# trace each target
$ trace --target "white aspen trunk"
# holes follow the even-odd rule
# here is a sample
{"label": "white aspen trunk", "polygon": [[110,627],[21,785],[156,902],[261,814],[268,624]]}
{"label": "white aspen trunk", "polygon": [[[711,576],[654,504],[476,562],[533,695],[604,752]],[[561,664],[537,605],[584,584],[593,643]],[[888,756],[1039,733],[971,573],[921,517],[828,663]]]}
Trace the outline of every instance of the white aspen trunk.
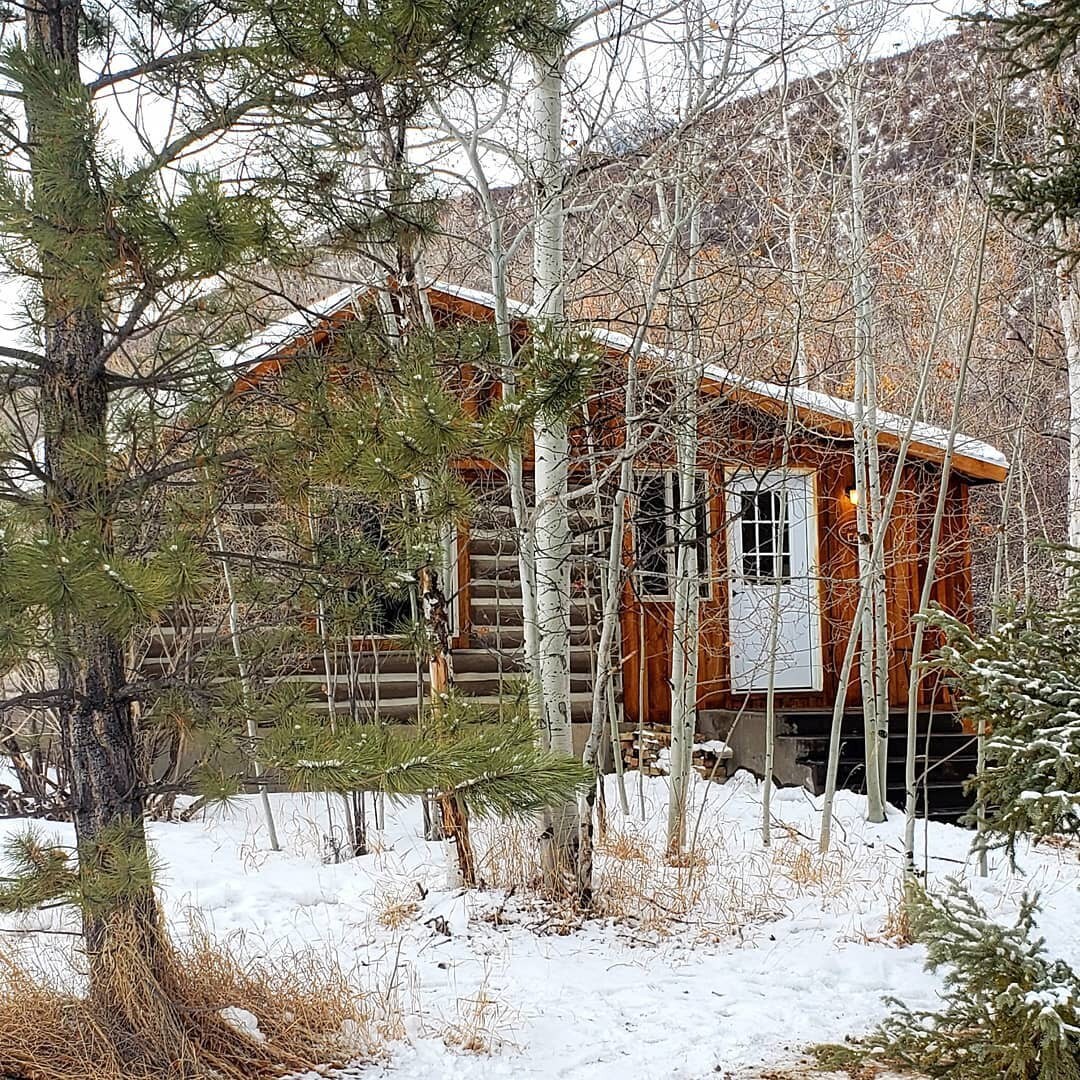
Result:
{"label": "white aspen trunk", "polygon": [[[572,750],[569,702],[569,596],[571,539],[567,507],[569,442],[566,420],[539,420],[534,430],[536,520],[534,527],[541,710],[545,743],[555,749]],[[537,82],[534,96],[538,146],[536,171],[537,197],[534,243],[533,309],[538,328],[561,330],[565,321],[563,248],[564,216],[562,191],[561,126],[562,60],[559,56],[542,56],[537,61]]]}
{"label": "white aspen trunk", "polygon": [[[872,394],[868,409],[867,424],[870,450],[869,463],[870,525],[872,535],[882,534],[883,542],[877,549],[879,556],[871,565],[874,615],[875,703],[877,747],[880,792],[883,802],[887,799],[887,770],[889,747],[889,680],[891,645],[888,617],[888,596],[886,566],[886,547],[888,520],[884,513],[881,486],[881,475],[878,448],[878,429],[876,421],[876,395]],[[868,385],[873,386],[876,376],[872,367]]]}
{"label": "white aspen trunk", "polygon": [[[503,376],[502,387],[504,395],[512,395],[516,388],[514,351],[512,342],[507,281],[507,256],[503,227],[502,211],[493,198],[478,150],[476,137],[466,138],[458,132],[458,137],[468,157],[475,185],[488,218],[489,240],[489,260],[494,306],[493,318]],[[524,482],[523,454],[519,446],[511,446],[508,456],[507,477],[518,550],[518,562],[523,608],[523,649],[526,665],[534,686],[539,687],[541,679],[539,659],[535,552],[532,527]],[[529,696],[530,710],[539,726],[541,720],[539,697],[534,693]]]}
{"label": "white aspen trunk", "polygon": [[[940,549],[941,534],[948,497],[948,488],[960,418],[960,413],[980,306],[986,242],[990,219],[990,206],[984,212],[979,240],[973,289],[971,314],[961,352],[945,453],[941,468],[938,493],[926,561],[926,573],[919,600],[918,616],[925,616],[929,608]],[[916,618],[908,686],[905,774],[905,825],[904,844],[905,866],[909,872],[914,871],[914,849],[917,793],[916,772],[918,698],[925,627],[924,618]]]}
{"label": "white aspen trunk", "polygon": [[[582,761],[588,765],[596,763],[606,724],[610,722],[610,736],[615,757],[620,808],[624,815],[630,813],[623,773],[617,713],[612,692],[612,656],[616,640],[621,631],[622,572],[628,500],[633,497],[634,487],[633,469],[640,437],[640,423],[638,419],[638,368],[645,330],[656,304],[674,247],[674,236],[670,233],[661,254],[632,345],[627,354],[623,407],[625,434],[617,488],[612,505],[611,526],[606,565],[603,570],[601,631],[597,649],[596,674],[593,690],[590,730]],[[578,887],[580,896],[591,889],[592,867],[591,832],[591,807],[583,803],[579,810],[582,828]],[[599,517],[600,503],[598,489],[595,497]],[[639,716],[644,714],[639,702]]]}
{"label": "white aspen trunk", "polygon": [[[996,540],[991,592],[991,609],[990,632],[994,633],[998,629],[1008,549],[1007,531],[1017,470],[1009,469],[1002,495]],[[977,871],[980,877],[988,876],[988,857],[985,845],[981,842],[987,826],[987,805],[980,788],[976,791]],[[1032,281],[1033,302],[1031,354],[1026,385],[1031,387],[1039,352],[1039,337],[1040,321],[1038,281]],[[1019,463],[1024,452],[1024,442],[1030,393],[1026,393],[1021,403],[1020,413],[1014,434],[1011,457],[1011,461]],[[989,732],[985,715],[980,714],[978,722],[976,776],[982,777],[986,767],[986,743]]]}
{"label": "white aspen trunk", "polygon": [[[508,456],[507,477],[518,550],[518,563],[523,609],[523,649],[525,660],[534,688],[541,685],[534,534],[525,487],[522,449],[518,446],[511,446]],[[504,373],[503,391],[509,395],[516,389],[506,273],[507,262],[504,247],[500,214],[485,182],[483,188],[491,222],[491,271],[495,308],[494,315],[500,358]],[[542,718],[539,697],[534,693],[529,695],[530,711],[539,726]],[[479,173],[480,161],[474,150],[475,168]]]}
{"label": "white aspen trunk", "polygon": [[[904,466],[918,416],[922,409],[933,366],[933,361],[942,332],[945,312],[949,302],[952,283],[957,269],[972,182],[973,161],[971,157],[968,168],[965,195],[961,202],[961,213],[947,275],[936,309],[930,337],[922,362],[919,379],[907,424],[899,444],[894,470],[882,511],[882,520],[887,522],[891,516],[900,487]],[[833,811],[838,775],[839,753],[846,692],[858,646],[863,610],[869,599],[869,593],[860,589],[840,669],[837,694],[832,715],[819,847],[823,853],[830,849]],[[883,558],[885,531],[880,530],[874,539],[872,558]],[[909,753],[908,768],[913,769],[914,758]]]}
{"label": "white aspen trunk", "polygon": [[[625,532],[625,511],[632,481],[634,425],[628,425],[617,487],[611,509],[611,530],[607,561],[600,573],[601,628],[594,667],[590,730],[582,756],[582,763],[594,771],[594,784],[579,798],[579,846],[577,854],[576,894],[583,907],[591,906],[593,894],[594,812],[602,816],[604,812],[603,794],[603,776],[598,767],[602,741],[607,734],[613,751],[621,811],[625,815],[629,813],[617,716],[611,691],[613,654],[616,638],[621,629],[620,611],[622,555]],[[628,357],[626,398],[624,415],[630,417],[636,382],[638,353],[634,348]],[[595,447],[590,437],[589,453],[597,521],[602,521],[602,501],[598,484]]]}
{"label": "white aspen trunk", "polygon": [[804,309],[804,289],[803,268],[798,239],[798,214],[796,208],[794,155],[789,123],[789,111],[786,98],[787,88],[785,83],[784,91],[785,99],[781,114],[784,145],[787,228],[787,240],[789,259],[789,284],[794,302],[795,314],[792,342],[792,375],[800,385],[808,386],[810,378],[809,367],[804,347],[802,328]]}
{"label": "white aspen trunk", "polygon": [[[673,231],[681,228],[684,212],[687,218],[688,244],[683,292],[685,303],[684,328],[674,382],[675,401],[672,418],[676,455],[675,484],[679,501],[675,524],[675,570],[673,598],[669,797],[667,831],[667,857],[676,859],[685,845],[687,805],[697,724],[700,580],[697,544],[697,501],[706,493],[698,490],[697,475],[699,440],[698,429],[701,370],[700,302],[698,282],[698,257],[701,246],[700,147],[698,139],[691,139],[686,161],[686,175],[677,179]],[[688,12],[687,58],[690,74],[686,112],[690,115],[703,91],[705,14],[702,5],[696,3]]]}
{"label": "white aspen trunk", "polygon": [[[869,271],[869,246],[866,235],[865,189],[860,146],[860,129],[858,121],[858,88],[850,85],[848,99],[851,166],[852,235],[855,252],[854,272],[859,280],[854,290],[857,358],[862,362],[864,396],[857,400],[856,409],[864,409],[865,456],[868,532],[873,538],[888,528],[888,517],[883,507],[879,445],[877,377],[875,350],[872,283]],[[882,534],[882,542],[874,545],[867,554],[873,556],[866,568],[871,597],[873,636],[872,645],[864,640],[863,648],[872,658],[873,709],[873,730],[866,754],[867,769],[876,760],[880,803],[880,818],[875,817],[871,806],[870,821],[884,820],[887,779],[889,719],[889,672],[891,645],[889,632],[886,563],[886,536]]]}
{"label": "white aspen trunk", "polygon": [[678,512],[675,525],[676,547],[672,652],[669,808],[667,831],[668,857],[678,856],[685,842],[687,800],[692,764],[692,749],[695,737],[699,632],[699,602],[700,580],[696,539],[696,505],[701,493],[696,482],[698,441],[697,431],[699,381],[696,350],[681,361],[682,370],[676,384],[679,397],[673,419],[676,429],[676,473],[674,481],[678,489]]}
{"label": "white aspen trunk", "polygon": [[[1067,523],[1067,541],[1070,546],[1080,547],[1080,270],[1073,259],[1061,257],[1055,264],[1055,279],[1058,311],[1065,351],[1069,408],[1069,457]],[[1043,113],[1051,157],[1070,152],[1062,143],[1062,135],[1055,133],[1063,114],[1070,114],[1074,119],[1080,111],[1078,100],[1078,68],[1076,58],[1065,60],[1044,89]],[[1052,224],[1055,244],[1059,251],[1075,251],[1080,240],[1080,230],[1074,222],[1055,215]]]}
{"label": "white aspen trunk", "polygon": [[[1065,348],[1069,409],[1069,455],[1067,533],[1068,545],[1080,548],[1080,269],[1065,259],[1060,259],[1055,268],[1059,317]],[[1057,220],[1054,224],[1058,245],[1062,247],[1077,242],[1078,231]]]}
{"label": "white aspen trunk", "polygon": [[[337,731],[337,718],[336,701],[337,679],[336,665],[333,661],[325,602],[320,591],[316,600],[316,625],[321,647],[324,666],[325,682],[324,686],[329,725],[332,732]],[[342,793],[341,798],[347,841],[351,851],[358,841],[364,842],[357,834],[351,801],[348,795]],[[317,557],[318,534],[313,507],[309,499],[305,508],[305,517],[310,547],[312,568],[318,569]]]}
{"label": "white aspen trunk", "polygon": [[[573,754],[570,696],[570,582],[571,542],[568,509],[568,475],[569,441],[567,421],[560,419],[539,419],[534,427],[535,511],[533,537],[535,568],[538,688],[540,696],[541,738],[547,748]],[[537,146],[535,167],[536,199],[533,245],[533,316],[538,330],[562,331],[565,321],[563,168],[561,159],[563,59],[560,53],[540,55],[536,61],[536,83],[533,96]],[[549,890],[564,892],[568,875],[576,874],[578,834],[577,806],[576,802],[549,809],[545,815],[542,851],[546,883]]]}
{"label": "white aspen trunk", "polygon": [[[771,812],[776,734],[776,693],[775,680],[783,582],[782,565],[775,567],[775,583],[771,608],[768,641],[768,653],[769,659],[766,692],[764,772],[762,792],[762,841],[764,846],[771,845]],[[791,429],[794,418],[794,410],[789,397],[786,412],[785,435],[780,472],[782,485],[786,485]],[[777,530],[780,537],[785,536],[787,508],[786,486],[782,486]]]}
{"label": "white aspen trunk", "polygon": [[[1007,547],[1007,528],[1012,497],[1012,492],[1016,470],[1010,468],[1002,494],[992,579],[990,633],[994,633],[998,628],[1003,585],[1003,577]],[[986,877],[988,873],[987,849],[981,841],[987,825],[987,807],[985,799],[977,788],[976,800],[977,868],[979,876]],[[989,733],[985,716],[980,714],[977,732],[977,748],[976,776],[982,777],[986,767],[986,741]],[[1028,397],[1024,398],[1014,438],[1011,460],[1017,462],[1023,452],[1023,433],[1025,428]],[[1037,354],[1037,335],[1038,321],[1037,312],[1032,324],[1036,329],[1032,347],[1033,361],[1029,370],[1028,383],[1030,387],[1034,364],[1034,358]]]}
{"label": "white aspen trunk", "polygon": [[[871,486],[876,484],[877,457],[876,432],[868,422],[866,401],[876,399],[870,384],[874,376],[871,358],[873,314],[864,213],[865,202],[855,87],[849,83],[843,104],[848,138],[851,207],[850,235],[852,263],[852,289],[854,312],[855,407],[854,430],[854,453],[858,541],[859,590],[869,594],[869,601],[863,604],[860,631],[859,667],[864,726],[867,815],[871,822],[885,821],[880,732],[881,728],[879,678],[876,649],[879,642],[876,621],[877,560],[873,556],[875,551],[883,552],[883,545],[874,543],[871,518]],[[880,491],[878,487],[878,507],[880,519]]]}
{"label": "white aspen trunk", "polygon": [[252,699],[248,665],[241,646],[240,611],[228,561],[224,555],[225,549],[224,538],[217,513],[212,516],[212,526],[218,548],[222,553],[222,566],[228,601],[228,621],[231,645],[236,662],[243,700],[247,709],[246,732],[251,744],[251,754],[255,776],[257,780],[261,806],[267,827],[271,851],[281,851],[266,782],[261,780],[263,771],[256,752],[258,733],[254,716],[250,707]]}
{"label": "white aspen trunk", "polygon": [[[787,380],[804,386],[809,384],[809,369],[803,341],[804,289],[802,260],[798,240],[798,216],[796,207],[794,154],[789,121],[787,70],[785,65],[781,116],[784,148],[789,287],[795,307],[792,331],[791,363]],[[769,662],[766,692],[764,768],[762,791],[762,844],[771,845],[771,813],[776,734],[776,665],[782,594],[782,577],[777,575],[770,618],[769,639]],[[791,437],[795,416],[789,395],[785,412],[785,433],[780,474],[786,477]],[[787,504],[786,495],[782,498],[779,535],[784,535]]]}
{"label": "white aspen trunk", "polygon": [[1029,489],[1027,470],[1023,459],[1019,459],[1015,465],[1018,475],[1019,496],[1018,505],[1021,518],[1022,549],[1021,558],[1021,575],[1023,595],[1028,596],[1032,594],[1033,584],[1031,574],[1031,523],[1028,505]]}
{"label": "white aspen trunk", "polygon": [[[636,410],[638,349],[632,347],[627,359],[623,414],[628,419],[617,488],[611,507],[611,532],[602,579],[602,605],[601,625],[596,660],[596,677],[593,685],[590,730],[583,757],[584,763],[588,765],[597,762],[600,743],[609,721],[608,696],[613,674],[612,661],[614,646],[621,629],[620,617],[622,572],[626,523],[626,504],[632,493],[633,469],[637,438],[637,425],[630,420]],[[615,753],[621,755],[618,739],[617,721],[612,718],[611,736]],[[620,775],[620,804],[624,814],[630,812]]]}

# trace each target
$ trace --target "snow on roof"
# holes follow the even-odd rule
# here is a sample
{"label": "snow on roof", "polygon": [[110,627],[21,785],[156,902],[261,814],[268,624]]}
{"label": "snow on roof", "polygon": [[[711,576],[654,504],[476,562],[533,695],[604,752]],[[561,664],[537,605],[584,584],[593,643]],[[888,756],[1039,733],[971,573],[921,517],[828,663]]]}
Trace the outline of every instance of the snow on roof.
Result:
{"label": "snow on roof", "polygon": [[[789,402],[798,412],[838,420],[846,426],[854,424],[855,402],[792,383],[779,384],[742,375],[714,364],[705,364],[704,377],[725,391],[742,393],[759,400],[775,402],[786,408]],[[879,409],[875,412],[879,435],[902,440],[910,436],[911,442],[945,452],[949,448],[949,429],[921,422],[914,422],[908,417]],[[1009,462],[1001,451],[984,441],[958,432],[953,439],[953,454],[1005,471]],[[433,290],[488,308],[494,308],[495,297],[488,293],[440,281],[432,284]],[[619,351],[628,352],[634,347],[634,339],[622,333],[595,328],[591,332],[594,339]],[[642,343],[641,352],[664,362],[673,363],[679,358],[671,351],[649,343]],[[527,318],[531,312],[529,305],[516,301],[509,301],[510,315]]]}
{"label": "snow on roof", "polygon": [[[433,281],[429,287],[435,291],[444,293],[489,309],[495,309],[496,299],[492,293],[442,281]],[[526,318],[530,317],[533,312],[532,306],[524,302],[508,298],[507,304],[510,314],[515,317]]]}
{"label": "snow on roof", "polygon": [[[717,381],[736,380],[741,387],[758,396],[782,402],[791,401],[795,408],[831,417],[849,424],[855,421],[855,403],[851,400],[838,397],[796,385],[787,386],[734,375],[714,365],[706,365],[706,376]],[[879,432],[902,439],[910,435],[911,441],[943,450],[948,450],[950,432],[946,428],[922,422],[878,408],[874,414]],[[954,453],[1004,469],[1008,469],[1008,462],[1004,454],[993,445],[969,435],[958,433],[953,438]]]}
{"label": "snow on roof", "polygon": [[305,334],[311,332],[324,320],[339,312],[370,290],[370,285],[354,284],[325,297],[299,307],[289,314],[269,324],[234,348],[221,350],[219,361],[224,368],[250,366],[270,358]]}
{"label": "snow on roof", "polygon": [[[837,421],[846,429],[854,425],[855,402],[795,384],[779,384],[742,375],[714,364],[705,364],[703,377],[726,395],[745,398],[762,405],[775,404],[777,412],[791,405],[803,421]],[[339,313],[372,290],[368,283],[348,287],[306,306],[271,324],[238,347],[222,354],[223,365],[249,366],[271,358],[305,334],[314,330],[321,321]],[[943,455],[949,447],[949,430],[879,409],[875,417],[880,439],[899,443],[910,437],[910,447],[920,456],[927,456],[927,450]],[[985,478],[1002,479],[1008,469],[1008,461],[998,448],[967,434],[957,433],[953,439],[953,454],[961,460],[956,463],[964,472],[972,472],[970,462],[984,467],[976,471]],[[497,300],[492,293],[444,281],[431,282],[429,290],[493,311]],[[590,334],[597,341],[620,352],[629,352],[634,346],[634,339],[618,332],[593,327]],[[640,352],[663,363],[675,363],[679,358],[674,352],[649,343],[642,343]],[[529,304],[508,299],[508,314],[514,318],[529,318],[533,311]]]}

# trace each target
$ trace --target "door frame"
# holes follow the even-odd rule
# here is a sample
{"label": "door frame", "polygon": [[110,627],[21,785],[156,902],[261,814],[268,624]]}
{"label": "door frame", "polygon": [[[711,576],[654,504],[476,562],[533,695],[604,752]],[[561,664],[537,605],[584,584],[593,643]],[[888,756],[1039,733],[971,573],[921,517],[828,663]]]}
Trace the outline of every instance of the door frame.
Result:
{"label": "door frame", "polygon": [[733,623],[737,560],[734,539],[733,521],[730,512],[728,481],[739,474],[763,477],[772,474],[801,475],[808,477],[806,527],[808,595],[813,608],[809,621],[811,665],[810,685],[797,687],[776,687],[775,694],[822,692],[824,688],[823,606],[821,593],[820,546],[818,519],[821,510],[818,469],[810,466],[791,465],[783,466],[752,466],[723,463],[720,470],[724,512],[723,521],[725,549],[727,560],[727,626],[729,638],[726,656],[730,688],[733,694],[747,695],[767,693],[767,687],[737,687],[732,656],[734,633]]}

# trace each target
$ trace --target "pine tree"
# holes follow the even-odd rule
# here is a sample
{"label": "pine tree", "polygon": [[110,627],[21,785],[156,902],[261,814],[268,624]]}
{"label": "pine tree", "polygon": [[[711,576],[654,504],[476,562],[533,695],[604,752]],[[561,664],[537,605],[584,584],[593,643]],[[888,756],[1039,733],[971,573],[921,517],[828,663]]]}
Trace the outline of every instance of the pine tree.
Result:
{"label": "pine tree", "polygon": [[934,661],[951,683],[957,696],[959,717],[969,730],[986,730],[985,768],[970,781],[988,815],[979,842],[1006,847],[1013,855],[1018,837],[1077,832],[1076,808],[1080,801],[1080,580],[1073,571],[1062,599],[1049,603],[1030,602],[1027,606],[1006,612],[995,630],[981,635],[940,610],[931,617],[946,639]]}
{"label": "pine tree", "polygon": [[[447,528],[464,525],[470,502],[469,494],[453,467],[453,460],[476,454],[489,439],[489,423],[470,415],[465,399],[471,390],[461,385],[463,372],[487,370],[493,357],[490,335],[482,328],[454,328],[437,332],[414,329],[392,343],[375,323],[353,327],[328,354],[312,362],[291,365],[281,388],[285,403],[302,402],[299,410],[292,409],[283,460],[288,463],[266,478],[268,488],[287,504],[303,504],[301,534],[292,546],[316,555],[308,570],[324,660],[329,672],[330,652],[326,632],[330,622],[348,632],[365,633],[357,603],[358,588],[381,577],[383,590],[408,582],[416,598],[414,621],[407,634],[430,673],[431,701],[421,716],[423,731],[451,749],[462,726],[462,705],[452,694],[447,603],[439,576],[443,571],[443,538]],[[331,553],[323,549],[314,522],[325,520],[327,502],[350,492],[362,498],[355,510],[377,524],[384,545],[379,551],[364,538],[362,520],[352,521],[353,542]],[[463,884],[477,883],[464,800],[442,790],[436,791],[444,835],[455,845]],[[331,728],[336,728],[334,696],[327,677]],[[271,388],[258,396],[262,407],[276,394]]]}
{"label": "pine tree", "polygon": [[[148,778],[140,760],[137,721],[178,690],[142,678],[128,647],[134,632],[205,588],[205,547],[178,507],[205,474],[251,454],[244,429],[220,402],[238,374],[217,366],[211,345],[244,336],[255,274],[295,264],[316,226],[366,236],[388,228],[386,208],[369,206],[350,183],[365,133],[379,133],[387,109],[414,110],[417,99],[491,78],[506,45],[527,40],[543,24],[530,0],[494,6],[476,0],[396,1],[356,8],[330,0],[189,5],[151,2],[100,5],[36,0],[23,10],[25,35],[3,48],[5,167],[0,179],[0,226],[6,270],[25,284],[32,327],[24,347],[4,346],[2,372],[24,419],[5,439],[0,490],[11,509],[4,517],[0,651],[9,667],[31,658],[55,678],[14,704],[55,709],[69,804],[78,840],[76,861],[64,873],[46,859],[35,896],[68,895],[79,900],[90,967],[92,992],[141,1063],[198,1060],[200,1044],[213,1040],[215,1069],[227,1073],[227,1032],[172,1005],[180,997],[154,896],[143,823]],[[127,148],[109,141],[108,102],[112,96],[140,105],[126,115],[157,116]],[[479,762],[480,746],[461,768],[438,774],[452,788]],[[374,767],[367,747],[364,768],[396,792],[404,781]],[[156,1035],[139,1018],[151,1005],[163,1020]],[[383,761],[410,759],[385,740]],[[164,502],[168,512],[151,522],[142,514]],[[268,456],[274,444],[261,439],[257,451]]]}
{"label": "pine tree", "polygon": [[1003,1076],[1015,1080],[1075,1080],[1080,1074],[1080,978],[1062,961],[1048,958],[1043,940],[1035,936],[1036,899],[1024,897],[1014,926],[996,923],[958,881],[952,880],[946,895],[939,900],[912,883],[906,900],[915,938],[926,945],[928,970],[944,970],[942,1005],[936,1012],[914,1011],[894,1000],[892,1017],[859,1047],[877,1059],[913,1070],[920,1075],[965,1080],[989,1080]]}

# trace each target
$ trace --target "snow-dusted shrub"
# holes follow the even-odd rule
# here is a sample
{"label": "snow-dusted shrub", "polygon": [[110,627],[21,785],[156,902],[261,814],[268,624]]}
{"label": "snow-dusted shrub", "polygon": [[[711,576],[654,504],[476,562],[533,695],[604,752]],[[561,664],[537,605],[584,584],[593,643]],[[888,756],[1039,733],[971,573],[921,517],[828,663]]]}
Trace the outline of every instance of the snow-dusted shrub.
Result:
{"label": "snow-dusted shrub", "polygon": [[1020,835],[1046,836],[1080,831],[1080,629],[1080,573],[1073,573],[1064,598],[1050,605],[1032,604],[1022,611],[1013,611],[994,631],[980,636],[944,613],[936,613],[932,622],[945,633],[945,642],[936,659],[957,691],[960,717],[972,731],[982,726],[987,732],[985,769],[970,782],[986,809],[986,830],[982,835],[984,844],[1005,846],[1011,854]]}
{"label": "snow-dusted shrub", "polygon": [[951,881],[946,895],[936,899],[916,884],[909,886],[908,902],[914,935],[927,947],[927,968],[944,972],[943,1004],[937,1012],[913,1011],[894,999],[894,1013],[864,1045],[887,1063],[909,1067],[924,1075],[961,1080],[1076,1080],[1080,1077],[1080,980],[1065,962],[1048,958],[1043,939],[1035,935],[1036,900],[1025,896],[1015,923],[1009,927],[995,922],[958,881]]}

